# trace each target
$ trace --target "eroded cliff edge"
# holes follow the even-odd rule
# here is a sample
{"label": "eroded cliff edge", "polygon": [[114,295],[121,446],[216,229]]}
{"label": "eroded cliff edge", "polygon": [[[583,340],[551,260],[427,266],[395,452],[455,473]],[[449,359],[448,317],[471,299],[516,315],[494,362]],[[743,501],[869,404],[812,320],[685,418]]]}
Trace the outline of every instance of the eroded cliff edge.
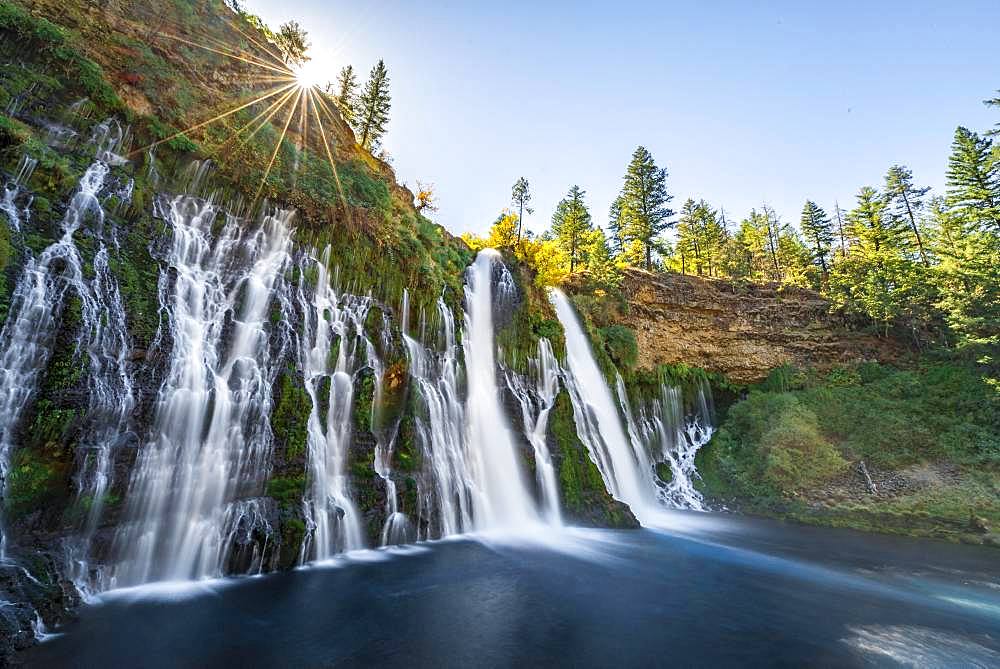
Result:
{"label": "eroded cliff edge", "polygon": [[677,274],[654,274],[630,267],[624,271],[622,286],[623,307],[615,317],[615,321],[634,330],[638,348],[638,367],[648,369],[680,363],[722,374],[734,383],[743,385],[761,381],[776,367],[791,365],[828,369],[836,365],[875,361],[886,363],[898,361],[906,349],[898,340],[877,337],[858,328],[860,324],[832,311],[829,301],[810,290],[772,285],[738,284],[728,281]]}

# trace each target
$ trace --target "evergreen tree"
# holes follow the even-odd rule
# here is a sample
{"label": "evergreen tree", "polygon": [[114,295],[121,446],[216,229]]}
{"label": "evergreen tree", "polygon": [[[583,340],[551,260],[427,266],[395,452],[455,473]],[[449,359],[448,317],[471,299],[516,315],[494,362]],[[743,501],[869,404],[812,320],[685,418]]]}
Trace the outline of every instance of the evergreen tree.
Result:
{"label": "evergreen tree", "polygon": [[926,253],[917,222],[916,215],[923,207],[923,197],[929,192],[929,187],[921,188],[914,186],[911,171],[904,166],[894,165],[889,170],[885,179],[886,197],[893,210],[893,214],[899,217],[905,217],[909,225],[922,261],[925,266],[929,266],[929,261]]}
{"label": "evergreen tree", "polygon": [[281,25],[275,37],[277,45],[286,64],[294,66],[299,66],[310,59],[305,55],[310,45],[307,32],[294,20]]}
{"label": "evergreen tree", "polygon": [[361,146],[370,152],[374,152],[378,147],[386,130],[391,106],[391,98],[389,88],[389,75],[384,63],[381,58],[373,68],[363,91],[358,100],[357,110],[356,114],[358,125],[357,135]]}
{"label": "evergreen tree", "polygon": [[811,248],[810,254],[811,260],[819,265],[825,278],[828,274],[827,259],[833,239],[833,233],[831,227],[831,222],[824,210],[811,200],[807,200],[803,208],[800,224],[800,228]]}
{"label": "evergreen tree", "polygon": [[756,210],[751,210],[749,216],[742,221],[740,227],[734,237],[734,243],[736,251],[730,251],[730,258],[735,259],[737,270],[734,271],[734,275],[748,278],[752,280],[763,281],[775,278],[773,274],[773,266],[768,239],[769,224],[766,216]]}
{"label": "evergreen tree", "polygon": [[835,218],[837,222],[838,232],[841,248],[842,255],[846,257],[848,251],[846,241],[842,212],[839,207],[839,203],[835,201]]}
{"label": "evergreen tree", "polygon": [[693,199],[688,199],[682,208],[679,222],[677,226],[678,237],[674,252],[679,257],[681,273],[686,273],[689,266],[699,275],[715,276],[719,272],[720,259],[727,234],[721,219],[706,201],[702,200],[696,203]]}
{"label": "evergreen tree", "polygon": [[609,247],[614,255],[618,255],[624,251],[625,243],[623,235],[622,204],[624,198],[620,195],[613,200],[610,207],[608,219],[609,221],[608,227],[610,232],[609,239]]}
{"label": "evergreen tree", "polygon": [[950,206],[959,209],[967,220],[992,227],[995,231],[1000,232],[1000,164],[991,141],[987,138],[980,138],[977,133],[972,132],[960,126],[956,131],[946,175],[947,179],[947,201]]}
{"label": "evergreen tree", "polygon": [[627,170],[618,204],[618,213],[613,224],[624,246],[633,243],[641,248],[646,269],[652,271],[654,254],[662,252],[663,244],[660,234],[674,224],[669,219],[675,213],[667,206],[672,197],[666,190],[667,170],[657,167],[649,151],[640,145],[635,151]]}
{"label": "evergreen tree", "polygon": [[927,322],[927,309],[932,301],[925,268],[911,259],[907,225],[889,212],[887,199],[874,188],[866,187],[859,192],[857,207],[848,214],[848,229],[853,241],[850,255],[834,265],[830,277],[831,297],[835,303],[866,315],[887,331],[892,323],[900,318],[908,320],[916,333],[918,324]]}
{"label": "evergreen tree", "polygon": [[821,283],[814,260],[812,252],[801,239],[794,229],[789,226],[782,226],[777,243],[777,254],[782,271],[781,279],[782,285],[787,285],[817,289],[821,288]]}
{"label": "evergreen tree", "polygon": [[523,218],[525,211],[530,215],[534,211],[527,206],[531,199],[529,184],[526,178],[522,177],[514,184],[512,191],[512,200],[513,204],[518,210],[518,222],[517,239],[521,240]]}
{"label": "evergreen tree", "polygon": [[[984,103],[988,106],[1000,107],[1000,97],[997,97],[985,100]],[[997,123],[993,129],[987,132],[987,135],[996,135],[1000,134],[1000,123]],[[1000,89],[996,92],[1000,95]]]}
{"label": "evergreen tree", "polygon": [[942,199],[936,198],[930,202],[931,239],[930,244],[937,262],[933,269],[938,295],[936,306],[944,315],[945,320],[962,348],[997,346],[1000,342],[1000,237],[969,222],[955,210],[948,208]]}
{"label": "evergreen tree", "polygon": [[781,222],[774,209],[763,203],[762,208],[762,220],[765,226],[767,244],[773,267],[773,279],[781,281],[782,276],[782,272],[777,253],[782,227]]}
{"label": "evergreen tree", "polygon": [[877,252],[889,249],[897,250],[905,246],[904,240],[906,236],[905,224],[891,215],[887,200],[875,188],[863,187],[857,196],[858,206],[848,214],[848,230],[856,244],[864,250],[869,248]]}
{"label": "evergreen tree", "polygon": [[593,281],[600,285],[617,285],[620,281],[620,273],[615,265],[606,236],[601,228],[597,227],[583,234],[582,256]]}
{"label": "evergreen tree", "polygon": [[356,75],[352,65],[347,65],[339,72],[335,86],[332,84],[328,86],[327,92],[334,96],[334,101],[344,120],[354,129],[357,119],[357,86]]}
{"label": "evergreen tree", "polygon": [[574,272],[578,263],[583,259],[583,252],[587,234],[593,229],[591,216],[583,200],[585,192],[574,184],[569,191],[566,197],[558,204],[552,220],[552,228],[558,243],[569,259],[570,265],[570,272]]}

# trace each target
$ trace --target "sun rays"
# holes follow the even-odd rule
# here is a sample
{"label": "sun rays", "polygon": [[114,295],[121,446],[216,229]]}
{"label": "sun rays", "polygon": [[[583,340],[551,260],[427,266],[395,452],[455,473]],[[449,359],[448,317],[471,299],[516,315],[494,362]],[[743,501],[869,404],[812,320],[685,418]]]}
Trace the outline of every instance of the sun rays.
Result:
{"label": "sun rays", "polygon": [[[347,203],[338,173],[329,133],[341,123],[330,107],[332,103],[322,89],[324,70],[314,64],[289,64],[283,59],[279,48],[240,26],[235,18],[224,23],[240,36],[235,43],[226,44],[216,37],[194,34],[183,26],[173,25],[161,18],[156,39],[173,44],[175,48],[169,49],[183,57],[184,49],[198,49],[213,54],[241,67],[243,71],[231,76],[244,76],[246,85],[254,92],[227,109],[131,152],[128,157],[142,154],[158,146],[200,130],[204,131],[228,119],[238,123],[222,141],[202,142],[207,152],[217,156],[232,152],[248,143],[269,125],[279,131],[251,203],[253,209],[265,194],[267,183],[287,138],[296,137],[294,151],[309,151],[314,145],[316,155],[327,162],[332,173],[341,206],[345,208]],[[299,162],[296,158],[294,170],[299,170]],[[252,113],[252,119],[243,122]]]}

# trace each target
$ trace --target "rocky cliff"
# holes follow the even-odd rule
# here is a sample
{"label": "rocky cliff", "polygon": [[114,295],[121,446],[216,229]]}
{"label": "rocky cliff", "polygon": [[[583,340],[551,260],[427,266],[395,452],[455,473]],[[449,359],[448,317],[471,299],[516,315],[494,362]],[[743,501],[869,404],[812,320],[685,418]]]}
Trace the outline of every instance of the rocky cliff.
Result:
{"label": "rocky cliff", "polygon": [[680,363],[723,374],[735,383],[746,384],[762,380],[775,367],[787,364],[824,368],[839,364],[876,360],[884,362],[898,359],[903,354],[903,346],[895,340],[880,338],[860,330],[858,325],[831,311],[830,303],[816,293],[804,289],[746,284],[675,274],[654,274],[636,269],[627,269],[622,283],[623,305],[615,320],[635,331],[638,348],[638,367],[650,369],[660,365]]}

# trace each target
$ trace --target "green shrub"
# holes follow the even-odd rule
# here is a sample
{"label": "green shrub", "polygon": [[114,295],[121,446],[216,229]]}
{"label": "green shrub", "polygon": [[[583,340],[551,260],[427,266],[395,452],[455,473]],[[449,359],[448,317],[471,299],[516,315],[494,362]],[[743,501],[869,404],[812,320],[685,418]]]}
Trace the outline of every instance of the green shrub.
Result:
{"label": "green shrub", "polygon": [[618,367],[627,369],[634,367],[638,360],[638,347],[634,331],[627,327],[619,325],[612,325],[599,329],[602,338],[605,350]]}

